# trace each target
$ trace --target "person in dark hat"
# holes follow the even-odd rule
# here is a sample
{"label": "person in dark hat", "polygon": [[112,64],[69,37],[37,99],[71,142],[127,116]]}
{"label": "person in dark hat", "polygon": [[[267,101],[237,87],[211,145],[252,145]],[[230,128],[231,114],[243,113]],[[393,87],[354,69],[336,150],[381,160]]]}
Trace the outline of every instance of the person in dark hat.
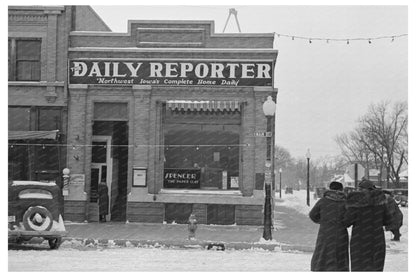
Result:
{"label": "person in dark hat", "polygon": [[383,227],[391,224],[393,216],[388,208],[386,195],[381,190],[376,188],[374,184],[368,180],[364,180],[359,183],[359,191],[355,191],[348,194],[346,202],[346,211],[342,221],[345,227],[352,226],[352,232],[350,244],[351,271],[383,271],[386,252],[385,236]]}
{"label": "person in dark hat", "polygon": [[387,205],[389,209],[393,215],[393,220],[390,225],[386,226],[385,229],[386,231],[390,231],[393,235],[392,241],[400,241],[400,229],[403,223],[403,215],[398,205],[394,199],[393,194],[391,191],[383,190],[387,198]]}
{"label": "person in dark hat", "polygon": [[315,249],[311,261],[311,271],[349,271],[348,235],[347,230],[343,225],[341,221],[345,212],[345,203],[346,197],[343,191],[343,185],[338,182],[331,182],[329,186],[329,190],[325,191],[322,198],[314,205],[309,214],[310,219],[314,222],[320,225],[316,241]]}

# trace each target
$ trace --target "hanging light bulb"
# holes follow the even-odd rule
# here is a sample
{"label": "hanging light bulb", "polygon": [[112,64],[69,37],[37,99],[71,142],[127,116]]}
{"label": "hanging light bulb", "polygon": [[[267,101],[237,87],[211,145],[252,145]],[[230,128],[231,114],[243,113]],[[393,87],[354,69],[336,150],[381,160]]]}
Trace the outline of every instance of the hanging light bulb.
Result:
{"label": "hanging light bulb", "polygon": [[294,40],[294,36],[292,36],[292,40]]}
{"label": "hanging light bulb", "polygon": [[370,44],[372,43],[370,38],[368,41],[369,45]]}
{"label": "hanging light bulb", "polygon": [[309,41],[310,45],[312,42],[312,40],[310,38]]}
{"label": "hanging light bulb", "polygon": [[329,39],[328,40],[327,38],[326,43],[329,43]]}
{"label": "hanging light bulb", "polygon": [[348,45],[350,43],[348,39],[347,42]]}
{"label": "hanging light bulb", "polygon": [[197,145],[196,150],[199,150],[199,146],[198,147]]}
{"label": "hanging light bulb", "polygon": [[392,38],[391,42],[394,42],[395,38],[393,35]]}
{"label": "hanging light bulb", "polygon": [[45,145],[43,143],[42,148],[43,149],[45,149]]}
{"label": "hanging light bulb", "polygon": [[72,145],[72,149],[75,150],[76,149],[75,145]]}
{"label": "hanging light bulb", "polygon": [[14,147],[13,143],[11,146],[12,150]]}

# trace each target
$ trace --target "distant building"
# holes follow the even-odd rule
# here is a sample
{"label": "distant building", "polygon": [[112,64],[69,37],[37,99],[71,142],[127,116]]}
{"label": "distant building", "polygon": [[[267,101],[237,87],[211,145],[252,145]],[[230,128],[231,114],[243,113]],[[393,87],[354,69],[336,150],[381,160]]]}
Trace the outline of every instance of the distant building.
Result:
{"label": "distant building", "polygon": [[335,175],[332,181],[336,181],[342,183],[344,187],[353,188],[355,188],[355,183],[354,179],[352,179],[348,173],[345,173],[341,175]]}

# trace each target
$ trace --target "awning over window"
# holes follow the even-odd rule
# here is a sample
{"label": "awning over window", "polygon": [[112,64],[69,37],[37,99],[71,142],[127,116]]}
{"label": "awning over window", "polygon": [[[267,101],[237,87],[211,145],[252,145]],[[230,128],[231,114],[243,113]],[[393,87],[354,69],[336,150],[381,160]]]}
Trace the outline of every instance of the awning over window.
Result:
{"label": "awning over window", "polygon": [[47,139],[56,140],[57,138],[57,134],[60,130],[54,130],[50,131],[9,131],[8,134],[8,139],[11,140],[28,140],[43,139]]}
{"label": "awning over window", "polygon": [[229,100],[213,101],[215,100],[205,101],[200,101],[178,100],[168,100],[167,103],[167,108],[172,110],[176,110],[205,111],[240,111],[240,105],[239,101]]}

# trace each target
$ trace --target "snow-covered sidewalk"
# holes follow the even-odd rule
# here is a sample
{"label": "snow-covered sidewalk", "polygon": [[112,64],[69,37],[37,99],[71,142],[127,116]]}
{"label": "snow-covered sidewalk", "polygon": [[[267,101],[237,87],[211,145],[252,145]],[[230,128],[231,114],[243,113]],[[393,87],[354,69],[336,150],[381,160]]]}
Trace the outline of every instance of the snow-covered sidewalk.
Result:
{"label": "snow-covered sidewalk", "polygon": [[[230,251],[184,250],[133,248],[128,248],[84,251],[63,248],[57,251],[8,251],[8,265],[9,271],[117,271],[217,271],[237,271],[241,272],[254,271],[268,271],[305,272],[310,271],[311,253],[291,253],[275,251],[250,250]],[[391,254],[387,253],[385,271],[407,271],[407,254]]]}

